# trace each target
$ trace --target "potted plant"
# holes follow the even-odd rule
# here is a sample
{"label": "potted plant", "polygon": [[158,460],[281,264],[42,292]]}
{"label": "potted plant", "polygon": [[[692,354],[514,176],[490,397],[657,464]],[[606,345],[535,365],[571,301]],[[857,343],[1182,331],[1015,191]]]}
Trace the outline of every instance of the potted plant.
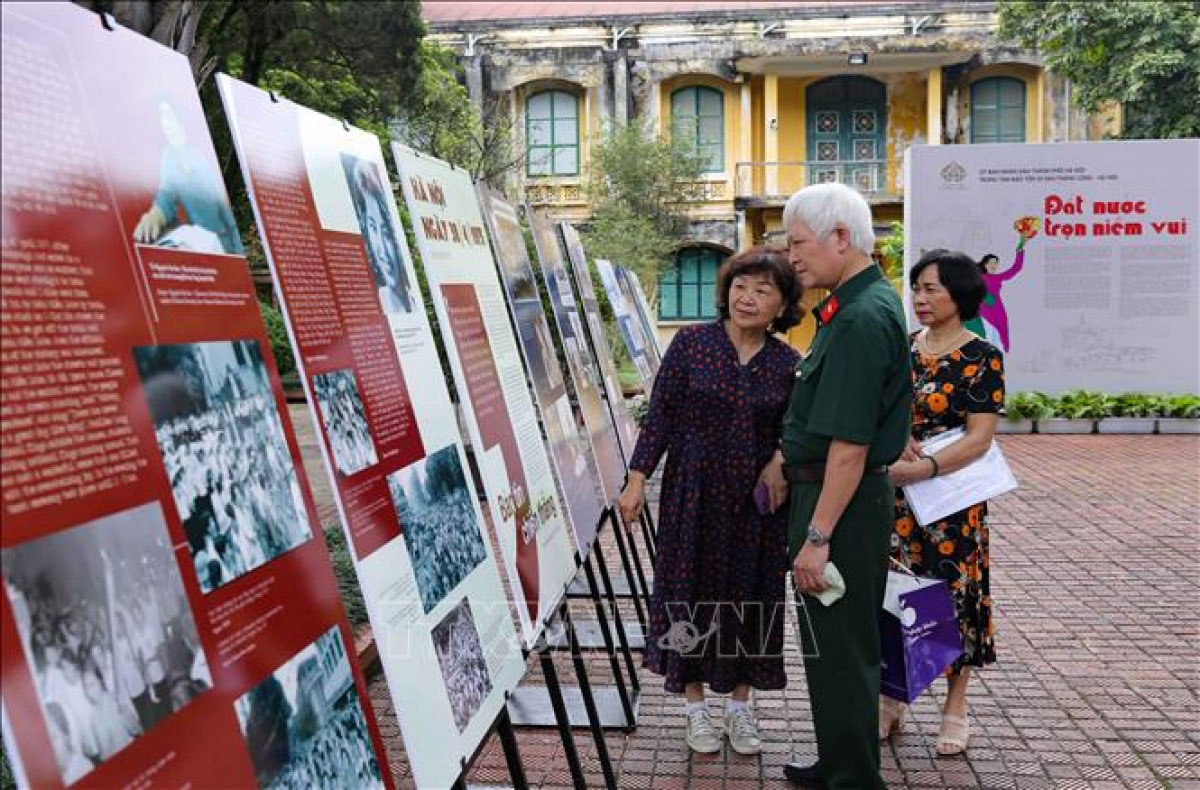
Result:
{"label": "potted plant", "polygon": [[1158,432],[1162,434],[1195,434],[1200,433],[1200,395],[1192,394],[1166,396],[1159,398],[1159,405]]}
{"label": "potted plant", "polygon": [[998,422],[997,433],[1012,434],[1026,434],[1035,432],[1037,420],[1047,418],[1052,415],[1051,399],[1043,393],[1037,392],[1020,392],[1009,398],[1006,404],[1007,418]]}
{"label": "potted plant", "polygon": [[1097,422],[1097,432],[1104,434],[1150,434],[1154,432],[1155,424],[1154,418],[1159,402],[1159,397],[1139,392],[1131,392],[1118,395],[1110,400],[1110,413]]}
{"label": "potted plant", "polygon": [[1053,401],[1053,418],[1038,420],[1038,432],[1045,434],[1083,434],[1094,433],[1096,421],[1108,413],[1108,396],[1098,392],[1083,390],[1073,390],[1064,393]]}

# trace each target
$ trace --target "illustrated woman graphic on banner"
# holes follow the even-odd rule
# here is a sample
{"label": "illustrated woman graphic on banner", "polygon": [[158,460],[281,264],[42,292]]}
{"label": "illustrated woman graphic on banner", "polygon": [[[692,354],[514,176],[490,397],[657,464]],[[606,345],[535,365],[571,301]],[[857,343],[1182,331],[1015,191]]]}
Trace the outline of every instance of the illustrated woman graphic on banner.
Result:
{"label": "illustrated woman graphic on banner", "polygon": [[997,255],[989,253],[983,256],[980,263],[987,291],[978,317],[967,322],[965,326],[994,345],[1009,352],[1009,331],[1007,313],[999,293],[1004,283],[1015,278],[1022,270],[1024,265],[1025,243],[1037,235],[1041,222],[1036,216],[1024,216],[1014,221],[1014,230],[1018,231],[1019,237],[1012,266],[1002,272],[998,271],[999,261]]}

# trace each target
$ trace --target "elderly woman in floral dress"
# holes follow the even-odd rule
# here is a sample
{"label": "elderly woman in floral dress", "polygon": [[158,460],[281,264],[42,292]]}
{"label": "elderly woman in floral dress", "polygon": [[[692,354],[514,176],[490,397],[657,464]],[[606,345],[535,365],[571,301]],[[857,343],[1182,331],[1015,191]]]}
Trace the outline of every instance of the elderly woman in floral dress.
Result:
{"label": "elderly woman in floral dress", "polygon": [[[999,417],[1004,414],[1004,373],[1002,352],[964,327],[964,322],[976,317],[987,289],[976,263],[962,254],[938,249],[925,254],[909,273],[914,311],[924,328],[912,336],[912,360],[914,387],[912,440],[902,459],[890,467],[890,480],[897,486],[896,519],[892,540],[893,556],[918,575],[946,580],[951,588],[965,651],[952,667],[937,748],[938,755],[960,754],[968,744],[967,694],[970,670],[995,662],[994,633],[989,582],[989,539],[986,502],[978,503],[929,525],[917,524],[899,487],[963,468],[981,457],[990,448]],[[901,726],[907,707],[887,697],[881,697],[880,736],[884,740]],[[964,429],[964,436],[934,455],[923,454],[920,442],[953,429]]]}

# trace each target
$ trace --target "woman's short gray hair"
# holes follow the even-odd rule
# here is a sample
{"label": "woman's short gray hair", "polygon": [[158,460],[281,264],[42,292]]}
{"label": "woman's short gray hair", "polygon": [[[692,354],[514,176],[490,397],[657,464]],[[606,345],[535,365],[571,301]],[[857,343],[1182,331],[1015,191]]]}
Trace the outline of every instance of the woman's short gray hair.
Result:
{"label": "woman's short gray hair", "polygon": [[875,238],[870,207],[860,193],[844,184],[836,183],[822,183],[808,186],[794,193],[786,203],[783,214],[784,233],[788,233],[793,223],[799,218],[818,239],[824,239],[840,224],[847,228],[853,248],[869,256],[874,250]]}

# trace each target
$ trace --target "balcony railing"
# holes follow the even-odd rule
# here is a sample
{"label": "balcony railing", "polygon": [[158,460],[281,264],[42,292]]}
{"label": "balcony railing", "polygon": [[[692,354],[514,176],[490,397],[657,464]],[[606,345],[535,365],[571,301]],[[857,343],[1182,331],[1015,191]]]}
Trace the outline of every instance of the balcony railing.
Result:
{"label": "balcony railing", "polygon": [[812,184],[837,181],[852,186],[868,197],[879,197],[891,194],[888,182],[887,160],[873,160],[806,161],[784,162],[742,162],[737,164],[735,178],[736,197],[772,201],[785,199],[799,189]]}

